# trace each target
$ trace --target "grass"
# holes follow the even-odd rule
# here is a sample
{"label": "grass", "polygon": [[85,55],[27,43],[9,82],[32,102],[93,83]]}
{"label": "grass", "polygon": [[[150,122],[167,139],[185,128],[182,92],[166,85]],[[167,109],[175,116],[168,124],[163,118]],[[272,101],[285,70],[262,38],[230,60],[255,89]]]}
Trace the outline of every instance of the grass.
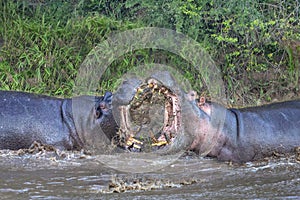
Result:
{"label": "grass", "polygon": [[50,20],[46,20],[49,16],[47,17],[43,14],[37,17],[23,17],[17,13],[14,12],[10,13],[5,13],[5,16],[1,22],[1,36],[5,41],[4,45],[1,49],[0,54],[1,63],[0,68],[1,80],[0,89],[18,90],[41,93],[59,96],[70,96],[71,94],[78,68],[90,50],[98,43],[102,41],[112,32],[116,30],[123,30],[134,27],[132,24],[118,22],[103,16],[98,15],[94,15],[86,17],[77,17],[68,19],[64,24],[60,21]]}
{"label": "grass", "polygon": [[[212,10],[214,4],[194,7],[195,2],[186,2],[187,6],[182,2],[167,2],[169,6],[165,7],[165,13],[161,12],[161,8],[152,6],[151,2],[138,5],[131,0],[127,0],[124,7],[120,4],[110,3],[104,8],[102,3],[91,1],[19,1],[2,2],[0,8],[0,78],[0,90],[18,90],[65,97],[72,96],[78,70],[88,54],[95,46],[108,38],[111,34],[123,31],[150,25],[177,29],[196,39],[213,56],[217,66],[221,69],[222,77],[230,104],[256,104],[260,102],[269,102],[275,99],[281,100],[289,93],[295,93],[290,97],[294,98],[299,96],[299,35],[296,14],[287,20],[286,16],[289,9],[279,8],[284,20],[271,18],[276,10],[269,9],[269,13],[253,11],[258,16],[251,16],[256,20],[250,21],[251,33],[244,24],[239,24],[244,18],[239,19],[227,10],[228,16],[221,10]],[[187,61],[182,57],[163,50],[149,49],[142,49],[127,53],[116,59],[109,67],[97,85],[99,95],[108,90],[115,90],[120,83],[122,76],[129,71],[137,73],[141,71],[136,66],[148,66],[152,63],[158,63],[170,66],[180,72],[200,94],[206,95],[211,79],[203,70],[202,75]],[[257,74],[272,74],[271,78],[257,78]],[[117,8],[111,13],[107,7]],[[175,21],[169,17],[175,13]],[[208,10],[198,11],[207,7]],[[230,1],[226,7],[235,1]],[[256,6],[255,2],[251,6]],[[182,6],[172,6],[177,4]]]}

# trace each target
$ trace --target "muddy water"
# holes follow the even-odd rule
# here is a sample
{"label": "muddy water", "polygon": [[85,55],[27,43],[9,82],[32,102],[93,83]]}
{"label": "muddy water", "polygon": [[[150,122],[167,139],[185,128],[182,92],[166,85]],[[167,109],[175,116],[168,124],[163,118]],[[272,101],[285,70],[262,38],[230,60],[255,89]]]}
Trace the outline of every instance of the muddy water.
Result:
{"label": "muddy water", "polygon": [[106,167],[103,163],[99,162],[99,156],[93,156],[85,155],[79,152],[74,153],[70,152],[62,152],[58,154],[54,152],[40,152],[32,154],[25,153],[19,156],[17,152],[11,151],[0,151],[0,199],[121,199],[202,199],[208,198],[228,199],[237,198],[242,199],[246,198],[255,199],[281,199],[283,198],[300,199],[300,165],[293,156],[286,158],[279,158],[253,163],[247,163],[244,165],[231,165],[211,159],[186,155],[182,157],[166,167],[155,171],[137,174],[122,172]]}

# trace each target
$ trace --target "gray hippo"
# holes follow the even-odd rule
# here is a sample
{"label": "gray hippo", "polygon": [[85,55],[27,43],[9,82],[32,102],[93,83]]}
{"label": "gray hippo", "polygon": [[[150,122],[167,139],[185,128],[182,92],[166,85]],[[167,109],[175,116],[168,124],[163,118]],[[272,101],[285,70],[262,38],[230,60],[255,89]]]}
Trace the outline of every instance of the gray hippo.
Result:
{"label": "gray hippo", "polygon": [[[260,159],[278,153],[286,153],[291,152],[300,145],[300,101],[291,101],[250,108],[236,109],[228,109],[221,105],[211,102],[207,102],[202,98],[196,100],[194,93],[184,94],[169,74],[161,74],[152,77],[167,87],[176,88],[170,95],[169,89],[166,97],[171,101],[177,102],[176,106],[177,118],[167,116],[173,126],[167,123],[163,125],[169,129],[163,129],[156,138],[151,135],[152,139],[156,140],[155,145],[165,145],[172,150],[181,149],[187,149],[195,151],[202,155],[207,155],[223,161],[246,162]],[[70,99],[62,99],[20,92],[0,91],[0,149],[14,149],[27,148],[35,141],[51,145],[60,149],[70,150],[86,148],[98,152],[103,152],[107,146],[120,130],[117,123],[122,117],[116,120],[112,112],[112,93],[106,92],[103,97],[81,96]],[[119,103],[115,107],[117,114],[119,106],[123,107],[131,102],[142,80],[129,81],[125,82],[113,98]],[[124,139],[131,139],[126,141],[125,146],[129,149],[133,147],[140,148],[140,144],[129,129],[130,136],[127,132],[131,123],[127,123],[124,129],[126,134]],[[123,121],[131,120],[125,111]],[[153,87],[155,81],[148,84]],[[181,93],[177,97],[174,93]]]}
{"label": "gray hippo", "polygon": [[[178,106],[171,105],[171,108],[176,108],[175,112],[160,115],[170,117],[177,115],[176,122],[168,121],[161,130],[155,139],[157,144],[168,144],[163,147],[169,152],[176,152],[181,149],[192,150],[204,156],[216,157],[219,160],[225,161],[242,162],[257,160],[277,153],[282,154],[292,152],[300,145],[300,101],[290,101],[255,107],[236,109],[229,109],[217,103],[211,102],[206,102],[204,98],[196,98],[197,94],[194,91],[187,94],[179,87],[171,73],[160,71],[150,77],[161,83],[153,87],[153,81],[144,91],[165,87],[172,89],[173,93],[165,98],[170,101],[177,102]],[[114,95],[114,100],[119,102],[120,105],[128,105],[137,98],[134,91],[140,91],[142,87],[138,87],[142,80],[132,78],[125,81],[118,91]],[[139,141],[135,142],[136,138],[129,129],[132,123],[128,122],[130,119],[128,111],[130,108],[125,107],[123,117],[121,124],[124,130],[134,137],[133,144],[139,148]],[[166,126],[173,129],[168,132],[169,129],[165,129]],[[132,141],[128,143],[132,146]],[[152,116],[147,117],[152,119]],[[158,92],[162,91],[158,89]]]}
{"label": "gray hippo", "polygon": [[[228,109],[216,103],[210,102],[205,102],[205,99],[201,98],[198,100],[191,100],[194,112],[189,113],[189,118],[185,122],[187,126],[194,126],[194,129],[190,129],[186,126],[186,130],[193,139],[190,149],[201,153],[207,149],[205,146],[207,138],[215,140],[207,153],[208,156],[216,157],[220,160],[225,161],[246,162],[260,159],[265,157],[274,155],[276,153],[282,154],[292,152],[300,145],[300,101],[289,101],[261,106],[238,109]],[[214,112],[218,116],[223,116],[222,122],[223,126],[213,123],[211,117]]]}
{"label": "gray hippo", "polygon": [[116,132],[118,128],[111,113],[111,105],[112,93],[106,92],[104,96],[99,97],[89,96],[81,96],[70,99],[69,98],[63,99],[22,92],[6,91],[0,91],[0,149],[8,149],[15,150],[23,148],[29,148],[31,144],[35,141],[45,144],[51,145],[62,150],[78,150],[87,147],[91,149],[108,142]]}

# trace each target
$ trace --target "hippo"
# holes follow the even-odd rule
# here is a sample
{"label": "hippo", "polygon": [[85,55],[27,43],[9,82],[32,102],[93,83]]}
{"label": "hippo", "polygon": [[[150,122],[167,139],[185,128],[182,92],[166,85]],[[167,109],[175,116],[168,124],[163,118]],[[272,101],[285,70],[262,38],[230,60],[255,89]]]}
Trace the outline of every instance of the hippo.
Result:
{"label": "hippo", "polygon": [[[200,153],[208,149],[204,147],[208,137],[214,140],[213,144],[206,154],[211,157],[215,157],[219,160],[226,161],[231,161],[240,163],[257,160],[277,154],[283,154],[293,152],[295,148],[300,146],[300,100],[282,102],[266,105],[254,107],[249,107],[238,109],[232,108],[228,109],[221,105],[213,102],[206,102],[204,98],[195,101],[191,96],[190,101],[194,111],[188,115],[188,120],[184,120],[187,126],[186,129],[188,137],[192,137],[193,139],[190,149]],[[223,126],[218,126],[222,128],[217,128],[218,124],[213,123],[211,117],[213,113],[224,113]],[[189,128],[189,126],[194,126],[194,129]]]}
{"label": "hippo", "polygon": [[[149,89],[156,90],[159,95],[163,90],[169,102],[166,106],[172,108],[172,112],[176,111],[178,117],[172,117],[172,113],[168,112],[164,114],[158,112],[158,116],[164,116],[170,121],[163,123],[163,127],[156,138],[155,133],[150,136],[154,143],[155,148],[170,149],[167,153],[175,152],[179,150],[192,150],[204,156],[214,157],[222,161],[244,162],[258,160],[276,153],[281,154],[292,152],[295,148],[300,146],[300,100],[290,101],[261,106],[238,109],[226,107],[214,102],[208,102],[203,98],[196,98],[196,92],[185,94],[176,83],[170,74],[159,72],[147,80],[144,91],[148,94]],[[142,149],[143,142],[139,141],[130,129],[131,124],[127,106],[136,96],[136,92],[142,89],[138,86],[143,82],[139,79],[130,79],[124,82],[114,96],[111,92],[106,92],[102,97],[80,96],[69,99],[63,99],[21,92],[5,91],[0,91],[0,149],[15,149],[28,148],[35,141],[53,146],[63,150],[72,150],[87,149],[97,153],[102,153],[120,131],[124,133],[126,151],[134,149]],[[119,112],[122,107],[120,116],[111,114]],[[176,102],[172,106],[170,102]],[[177,88],[172,90],[169,88]]]}
{"label": "hippo", "polygon": [[108,142],[116,132],[118,127],[112,115],[111,110],[112,92],[107,92],[102,96],[80,96],[72,98],[66,98],[64,99],[29,93],[12,91],[0,91],[0,149],[6,149],[15,150],[25,148],[29,148],[33,142],[50,145],[61,150],[79,150],[87,147],[93,149]]}
{"label": "hippo", "polygon": [[[300,146],[300,100],[277,103],[262,106],[237,109],[235,108],[228,108],[218,103],[206,101],[205,98],[198,98],[196,92],[192,91],[187,93],[181,89],[172,75],[167,71],[158,71],[145,80],[148,85],[145,90],[139,86],[142,81],[136,78],[125,80],[119,89],[114,95],[113,106],[115,101],[122,106],[131,105],[137,97],[134,92],[139,90],[139,93],[157,88],[168,87],[172,93],[165,98],[177,103],[177,108],[173,103],[173,113],[160,114],[161,118],[165,116],[171,117],[177,115],[175,124],[175,120],[164,123],[164,127],[158,133],[156,138],[152,137],[156,142],[155,146],[163,143],[167,153],[177,152],[182,149],[193,151],[203,156],[214,157],[221,161],[231,161],[240,163],[257,160],[274,155],[283,154],[293,152],[295,148]],[[131,137],[131,141],[128,146],[137,146],[137,148],[142,148],[139,141],[136,141],[137,137],[129,130],[132,123],[130,119],[128,111],[130,107],[124,107],[123,117],[120,123],[122,125],[124,132],[128,132]],[[155,82],[160,82],[154,87]],[[153,81],[149,85],[149,81],[154,79]],[[145,114],[149,110],[145,110]],[[153,116],[148,117],[153,119]],[[147,127],[147,124],[142,125]]]}

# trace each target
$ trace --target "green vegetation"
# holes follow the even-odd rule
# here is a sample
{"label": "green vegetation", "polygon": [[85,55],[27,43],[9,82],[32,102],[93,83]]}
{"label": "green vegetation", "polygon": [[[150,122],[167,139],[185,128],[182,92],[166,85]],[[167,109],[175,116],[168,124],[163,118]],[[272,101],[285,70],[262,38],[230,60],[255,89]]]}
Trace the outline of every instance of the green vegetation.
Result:
{"label": "green vegetation", "polygon": [[[232,104],[254,104],[271,101],[299,97],[300,53],[300,2],[296,0],[247,0],[243,1],[233,0],[224,1],[220,0],[163,0],[143,1],[131,0],[115,1],[74,0],[70,1],[48,0],[36,0],[24,1],[17,0],[13,1],[0,1],[0,89],[29,91],[59,96],[71,96],[77,71],[87,54],[99,43],[104,40],[112,33],[147,26],[169,28],[182,33],[198,41],[209,53],[221,70],[226,89],[226,93]],[[151,49],[129,52],[114,62],[107,71],[99,87],[103,90],[113,90],[118,83],[119,77],[136,65],[157,62],[178,68],[199,92],[205,94],[206,90],[205,84],[201,83],[201,78],[185,60],[169,52]]]}

